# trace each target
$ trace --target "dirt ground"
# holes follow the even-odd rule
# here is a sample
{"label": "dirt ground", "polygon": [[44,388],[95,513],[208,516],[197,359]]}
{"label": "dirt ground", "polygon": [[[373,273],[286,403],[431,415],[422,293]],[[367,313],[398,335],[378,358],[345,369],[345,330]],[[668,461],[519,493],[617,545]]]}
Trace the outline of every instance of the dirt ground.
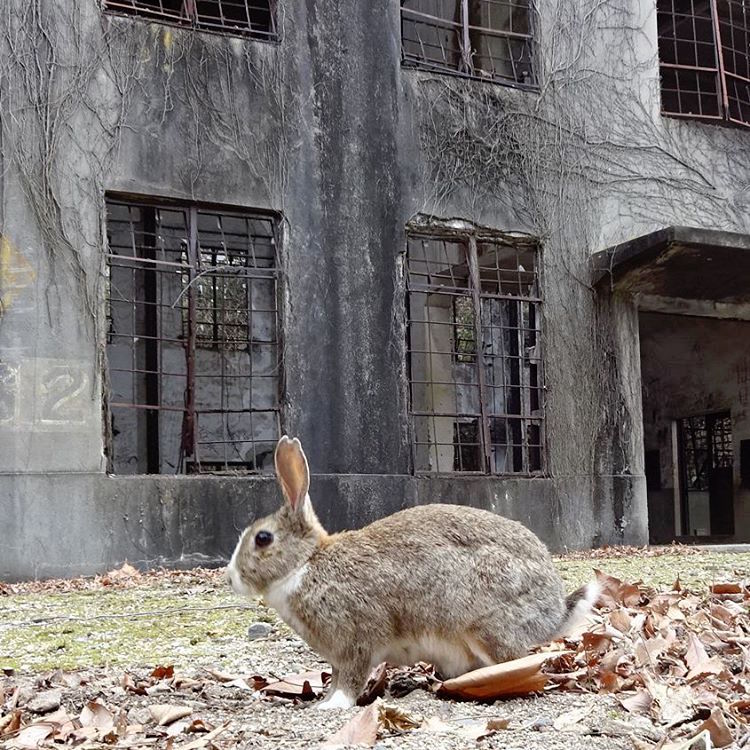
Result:
{"label": "dirt ground", "polygon": [[[329,668],[262,603],[238,599],[225,585],[221,571],[165,571],[141,575],[127,568],[96,578],[0,586],[0,748],[35,747],[35,735],[27,727],[47,721],[49,732],[39,746],[209,748],[316,748],[362,709],[318,711],[316,701],[268,694],[255,688],[288,675],[310,672],[317,675]],[[413,673],[403,672],[394,683],[395,696],[386,692],[383,704],[406,716],[405,723],[381,726],[375,748],[566,748],[642,748],[655,746],[669,731],[650,715],[625,710],[617,696],[551,688],[539,695],[485,704],[436,697]],[[626,581],[640,580],[658,590],[672,590],[677,579],[681,590],[704,590],[714,582],[750,579],[750,554],[715,554],[684,549],[644,550],[612,550],[557,559],[560,570],[570,589],[593,577],[595,567]],[[734,742],[743,742],[746,734],[734,731]],[[173,707],[173,716],[164,715],[164,705]],[[486,730],[491,719],[506,720],[493,723],[494,731]]]}

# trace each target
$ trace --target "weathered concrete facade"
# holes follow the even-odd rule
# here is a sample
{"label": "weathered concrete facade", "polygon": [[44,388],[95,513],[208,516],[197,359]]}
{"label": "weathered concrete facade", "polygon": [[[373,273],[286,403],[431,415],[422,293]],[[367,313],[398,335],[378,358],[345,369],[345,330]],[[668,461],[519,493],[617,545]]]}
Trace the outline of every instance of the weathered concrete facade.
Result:
{"label": "weathered concrete facade", "polygon": [[[543,0],[538,7],[539,93],[407,69],[400,62],[400,7],[394,0],[280,2],[280,43],[237,39],[102,13],[96,0],[11,2],[0,11],[0,21],[11,33],[0,36],[0,297],[1,412],[0,417],[0,579],[91,573],[125,560],[142,565],[218,562],[226,557],[245,522],[273,508],[279,495],[269,477],[108,476],[105,454],[106,366],[105,194],[134,195],[270,211],[283,218],[280,263],[282,362],[281,428],[304,441],[313,475],[313,499],[329,529],[356,526],[413,503],[444,501],[478,505],[523,521],[555,549],[648,541],[637,293],[591,279],[591,254],[662,227],[679,224],[749,232],[750,133],[661,117],[655,11],[651,0],[630,0],[621,12],[604,5],[592,15],[586,2]],[[542,248],[543,330],[547,472],[543,478],[418,476],[413,473],[406,365],[404,254],[407,224],[421,214],[537,238]],[[22,63],[37,56],[45,63],[34,75]]]}

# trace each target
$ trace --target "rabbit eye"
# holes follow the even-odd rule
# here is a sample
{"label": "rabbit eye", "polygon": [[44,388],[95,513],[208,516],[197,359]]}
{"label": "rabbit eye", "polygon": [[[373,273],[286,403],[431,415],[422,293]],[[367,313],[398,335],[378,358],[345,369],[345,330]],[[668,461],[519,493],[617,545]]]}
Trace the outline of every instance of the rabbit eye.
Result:
{"label": "rabbit eye", "polygon": [[266,531],[261,531],[256,534],[255,539],[255,543],[256,547],[265,547],[271,544],[273,540],[273,533]]}

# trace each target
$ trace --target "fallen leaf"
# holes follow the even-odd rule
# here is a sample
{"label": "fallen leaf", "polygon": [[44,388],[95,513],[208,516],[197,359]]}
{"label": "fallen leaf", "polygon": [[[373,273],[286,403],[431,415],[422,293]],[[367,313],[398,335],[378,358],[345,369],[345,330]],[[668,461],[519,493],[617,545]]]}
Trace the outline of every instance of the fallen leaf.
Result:
{"label": "fallen leaf", "polygon": [[562,714],[553,721],[553,728],[558,731],[574,731],[577,724],[578,724],[591,713],[591,707],[585,707],[587,708],[576,709]]}
{"label": "fallen leaf", "polygon": [[337,731],[322,743],[321,748],[328,750],[351,746],[363,745],[369,747],[374,747],[377,738],[379,723],[379,701],[376,701],[360,711]]}
{"label": "fallen leaf", "polygon": [[441,694],[478,699],[491,699],[504,696],[521,695],[541,691],[547,683],[549,677],[540,668],[556,654],[550,653],[534,654],[511,661],[479,669],[450,680],[445,681],[439,685],[437,692]]}
{"label": "fallen leaf", "polygon": [[714,746],[718,748],[723,748],[733,743],[733,736],[727,725],[722,711],[718,708],[714,708],[711,712],[710,717],[703,722],[697,729],[697,733],[704,731],[708,731]]}
{"label": "fallen leaf", "polygon": [[151,677],[157,680],[169,679],[174,676],[174,668],[172,664],[168,666],[158,666],[151,672]]}
{"label": "fallen leaf", "polygon": [[22,712],[19,710],[13,710],[7,715],[0,717],[0,737],[6,736],[19,730],[21,726],[21,718]]}
{"label": "fallen leaf", "polygon": [[106,577],[111,580],[119,580],[128,579],[140,576],[139,572],[136,568],[125,562],[120,568],[111,571],[106,574]]}
{"label": "fallen leaf", "polygon": [[180,719],[190,715],[192,711],[191,707],[171,704],[156,704],[148,707],[151,715],[158,726],[166,726]]}
{"label": "fallen leaf", "polygon": [[214,739],[224,732],[228,725],[227,722],[208,733],[198,739],[191,742],[186,745],[180,747],[180,750],[198,750],[209,746]]}
{"label": "fallen leaf", "polygon": [[478,741],[507,728],[509,724],[508,720],[499,718],[487,720],[474,718],[460,719],[449,722],[444,721],[436,717],[431,717],[422,724],[422,729],[427,732],[452,734],[470,740]]}
{"label": "fallen leaf", "polygon": [[7,741],[6,748],[16,748],[19,750],[36,750],[42,742],[54,734],[58,725],[47,722],[38,722],[21,729],[17,736]]}
{"label": "fallen leaf", "polygon": [[645,714],[649,712],[653,699],[648,690],[638,690],[633,694],[626,697],[620,697],[620,703],[626,710],[632,713],[640,713]]}
{"label": "fallen leaf", "polygon": [[718,595],[733,594],[741,594],[743,591],[743,587],[736,583],[719,583],[711,586],[711,592]]}
{"label": "fallen leaf", "polygon": [[387,679],[387,663],[382,663],[372,670],[364,689],[358,700],[358,705],[366,705],[370,703],[375,699],[383,696],[385,690]]}
{"label": "fallen leaf", "polygon": [[105,733],[110,731],[114,726],[114,714],[102,704],[95,701],[89,701],[84,707],[79,717],[80,726],[86,727],[93,726]]}
{"label": "fallen leaf", "polygon": [[398,733],[403,733],[414,729],[420,726],[422,720],[417,717],[394,705],[380,702],[378,714],[380,725],[389,732]]}
{"label": "fallen leaf", "polygon": [[261,692],[272,695],[305,699],[310,699],[320,695],[330,679],[330,673],[316,671],[290,675],[284,677],[280,680],[269,684],[261,688]]}

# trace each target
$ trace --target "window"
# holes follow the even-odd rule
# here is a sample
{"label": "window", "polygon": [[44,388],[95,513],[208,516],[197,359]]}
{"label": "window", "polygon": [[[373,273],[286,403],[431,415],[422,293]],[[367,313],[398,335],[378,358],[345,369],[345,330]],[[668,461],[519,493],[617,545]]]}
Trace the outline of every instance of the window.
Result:
{"label": "window", "polygon": [[733,448],[731,416],[729,412],[692,416],[678,421],[678,438],[682,533],[689,536],[725,536],[734,534],[733,472]]}
{"label": "window", "polygon": [[106,10],[143,17],[157,21],[189,26],[203,30],[221,32],[264,40],[274,41],[278,39],[275,12],[275,0],[103,0],[103,6]]}
{"label": "window", "polygon": [[536,82],[532,66],[531,0],[401,0],[402,31],[402,54],[405,62],[422,68],[451,72],[466,76],[530,86],[534,86]]}
{"label": "window", "polygon": [[723,121],[750,126],[750,0],[658,0],[658,28],[662,97],[662,112],[667,115],[717,121]]}
{"label": "window", "polygon": [[276,221],[269,216],[189,206],[132,202],[112,198],[107,200],[107,228],[109,245],[108,334],[107,348],[110,426],[109,455],[112,470],[118,474],[259,471],[271,467],[274,444],[279,434],[279,359],[276,284]]}
{"label": "window", "polygon": [[544,434],[541,338],[541,307],[537,248],[531,241],[513,241],[513,245],[496,236],[473,231],[427,231],[421,226],[408,234],[406,259],[408,299],[407,323],[411,421],[414,469],[419,473],[442,473],[541,474],[544,470]]}

